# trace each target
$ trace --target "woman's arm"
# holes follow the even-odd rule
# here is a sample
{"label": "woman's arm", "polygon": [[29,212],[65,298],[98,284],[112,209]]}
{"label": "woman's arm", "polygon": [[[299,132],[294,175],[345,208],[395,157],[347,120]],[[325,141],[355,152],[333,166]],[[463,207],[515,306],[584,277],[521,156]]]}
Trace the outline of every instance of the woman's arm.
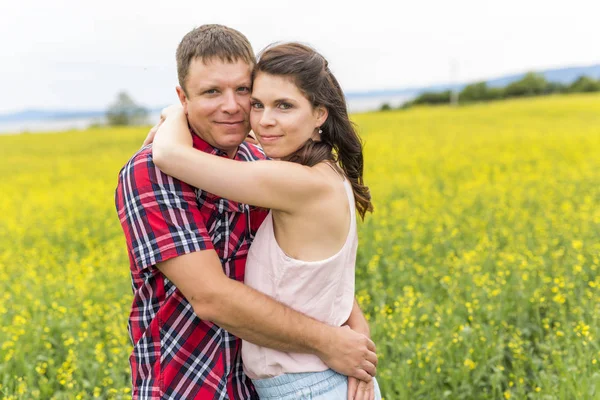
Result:
{"label": "woman's arm", "polygon": [[240,162],[202,152],[193,148],[186,117],[181,109],[169,114],[158,130],[153,143],[153,161],[163,172],[191,185],[224,198],[251,205],[285,211],[293,211],[306,204],[307,200],[314,201],[329,193],[332,188],[319,169],[282,161],[268,161]]}
{"label": "woman's arm", "polygon": [[[350,376],[348,378],[348,400],[373,400],[375,397],[374,381],[366,382]],[[361,333],[370,338],[370,330],[369,325],[355,297],[353,308],[348,319],[344,325],[347,325],[356,332]]]}

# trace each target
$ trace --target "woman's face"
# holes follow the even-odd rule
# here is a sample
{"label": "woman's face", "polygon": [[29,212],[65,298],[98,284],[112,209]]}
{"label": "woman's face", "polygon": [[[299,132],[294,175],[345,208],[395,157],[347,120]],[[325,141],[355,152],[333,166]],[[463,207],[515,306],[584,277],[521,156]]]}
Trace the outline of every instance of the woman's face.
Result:
{"label": "woman's face", "polygon": [[253,84],[250,118],[251,127],[267,156],[275,159],[279,159],[290,155],[303,145],[309,139],[320,140],[319,128],[325,121],[327,117],[327,110],[323,107],[314,108],[290,78],[286,77],[267,74],[262,72],[257,74]]}

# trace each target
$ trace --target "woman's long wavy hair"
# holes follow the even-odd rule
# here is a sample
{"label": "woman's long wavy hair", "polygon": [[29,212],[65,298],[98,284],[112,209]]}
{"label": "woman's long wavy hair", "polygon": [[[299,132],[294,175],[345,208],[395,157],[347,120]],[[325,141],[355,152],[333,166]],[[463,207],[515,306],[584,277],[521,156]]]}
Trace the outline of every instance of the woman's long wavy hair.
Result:
{"label": "woman's long wavy hair", "polygon": [[311,167],[323,161],[329,161],[340,166],[351,184],[354,193],[356,209],[363,220],[367,211],[374,211],[369,190],[363,181],[363,161],[362,142],[348,116],[345,98],[339,83],[329,69],[327,60],[313,49],[308,46],[298,43],[285,43],[268,47],[259,54],[259,58],[252,75],[253,81],[258,73],[263,73],[290,78],[315,108],[321,106],[325,107],[328,111],[327,121],[321,126],[322,132],[320,141],[309,140],[292,154],[283,159]]}

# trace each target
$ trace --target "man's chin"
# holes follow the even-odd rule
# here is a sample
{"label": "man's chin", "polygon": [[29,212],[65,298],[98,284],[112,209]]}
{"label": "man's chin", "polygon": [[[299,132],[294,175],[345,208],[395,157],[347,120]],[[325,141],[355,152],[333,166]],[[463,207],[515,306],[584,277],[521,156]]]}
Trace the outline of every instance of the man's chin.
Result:
{"label": "man's chin", "polygon": [[237,133],[229,133],[224,135],[220,135],[218,139],[218,146],[224,150],[236,149],[245,139],[247,136],[247,132],[239,132]]}

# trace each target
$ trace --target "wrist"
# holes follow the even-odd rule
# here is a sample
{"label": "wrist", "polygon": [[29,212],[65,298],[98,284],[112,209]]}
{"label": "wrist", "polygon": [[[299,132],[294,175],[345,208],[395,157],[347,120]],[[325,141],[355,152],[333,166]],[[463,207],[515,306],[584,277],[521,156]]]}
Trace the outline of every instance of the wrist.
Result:
{"label": "wrist", "polygon": [[312,353],[322,359],[326,358],[327,353],[332,347],[331,343],[335,336],[336,335],[335,328],[324,324],[318,327],[320,328],[317,331],[317,335],[315,339],[310,341],[307,344]]}
{"label": "wrist", "polygon": [[344,325],[348,326],[349,328],[358,333],[360,333],[370,338],[370,328],[368,323],[364,317],[359,318],[350,316],[352,317],[348,319]]}
{"label": "wrist", "polygon": [[369,325],[366,322],[362,323],[355,323],[351,325],[347,325],[353,330],[358,333],[360,333],[370,338],[370,329]]}

